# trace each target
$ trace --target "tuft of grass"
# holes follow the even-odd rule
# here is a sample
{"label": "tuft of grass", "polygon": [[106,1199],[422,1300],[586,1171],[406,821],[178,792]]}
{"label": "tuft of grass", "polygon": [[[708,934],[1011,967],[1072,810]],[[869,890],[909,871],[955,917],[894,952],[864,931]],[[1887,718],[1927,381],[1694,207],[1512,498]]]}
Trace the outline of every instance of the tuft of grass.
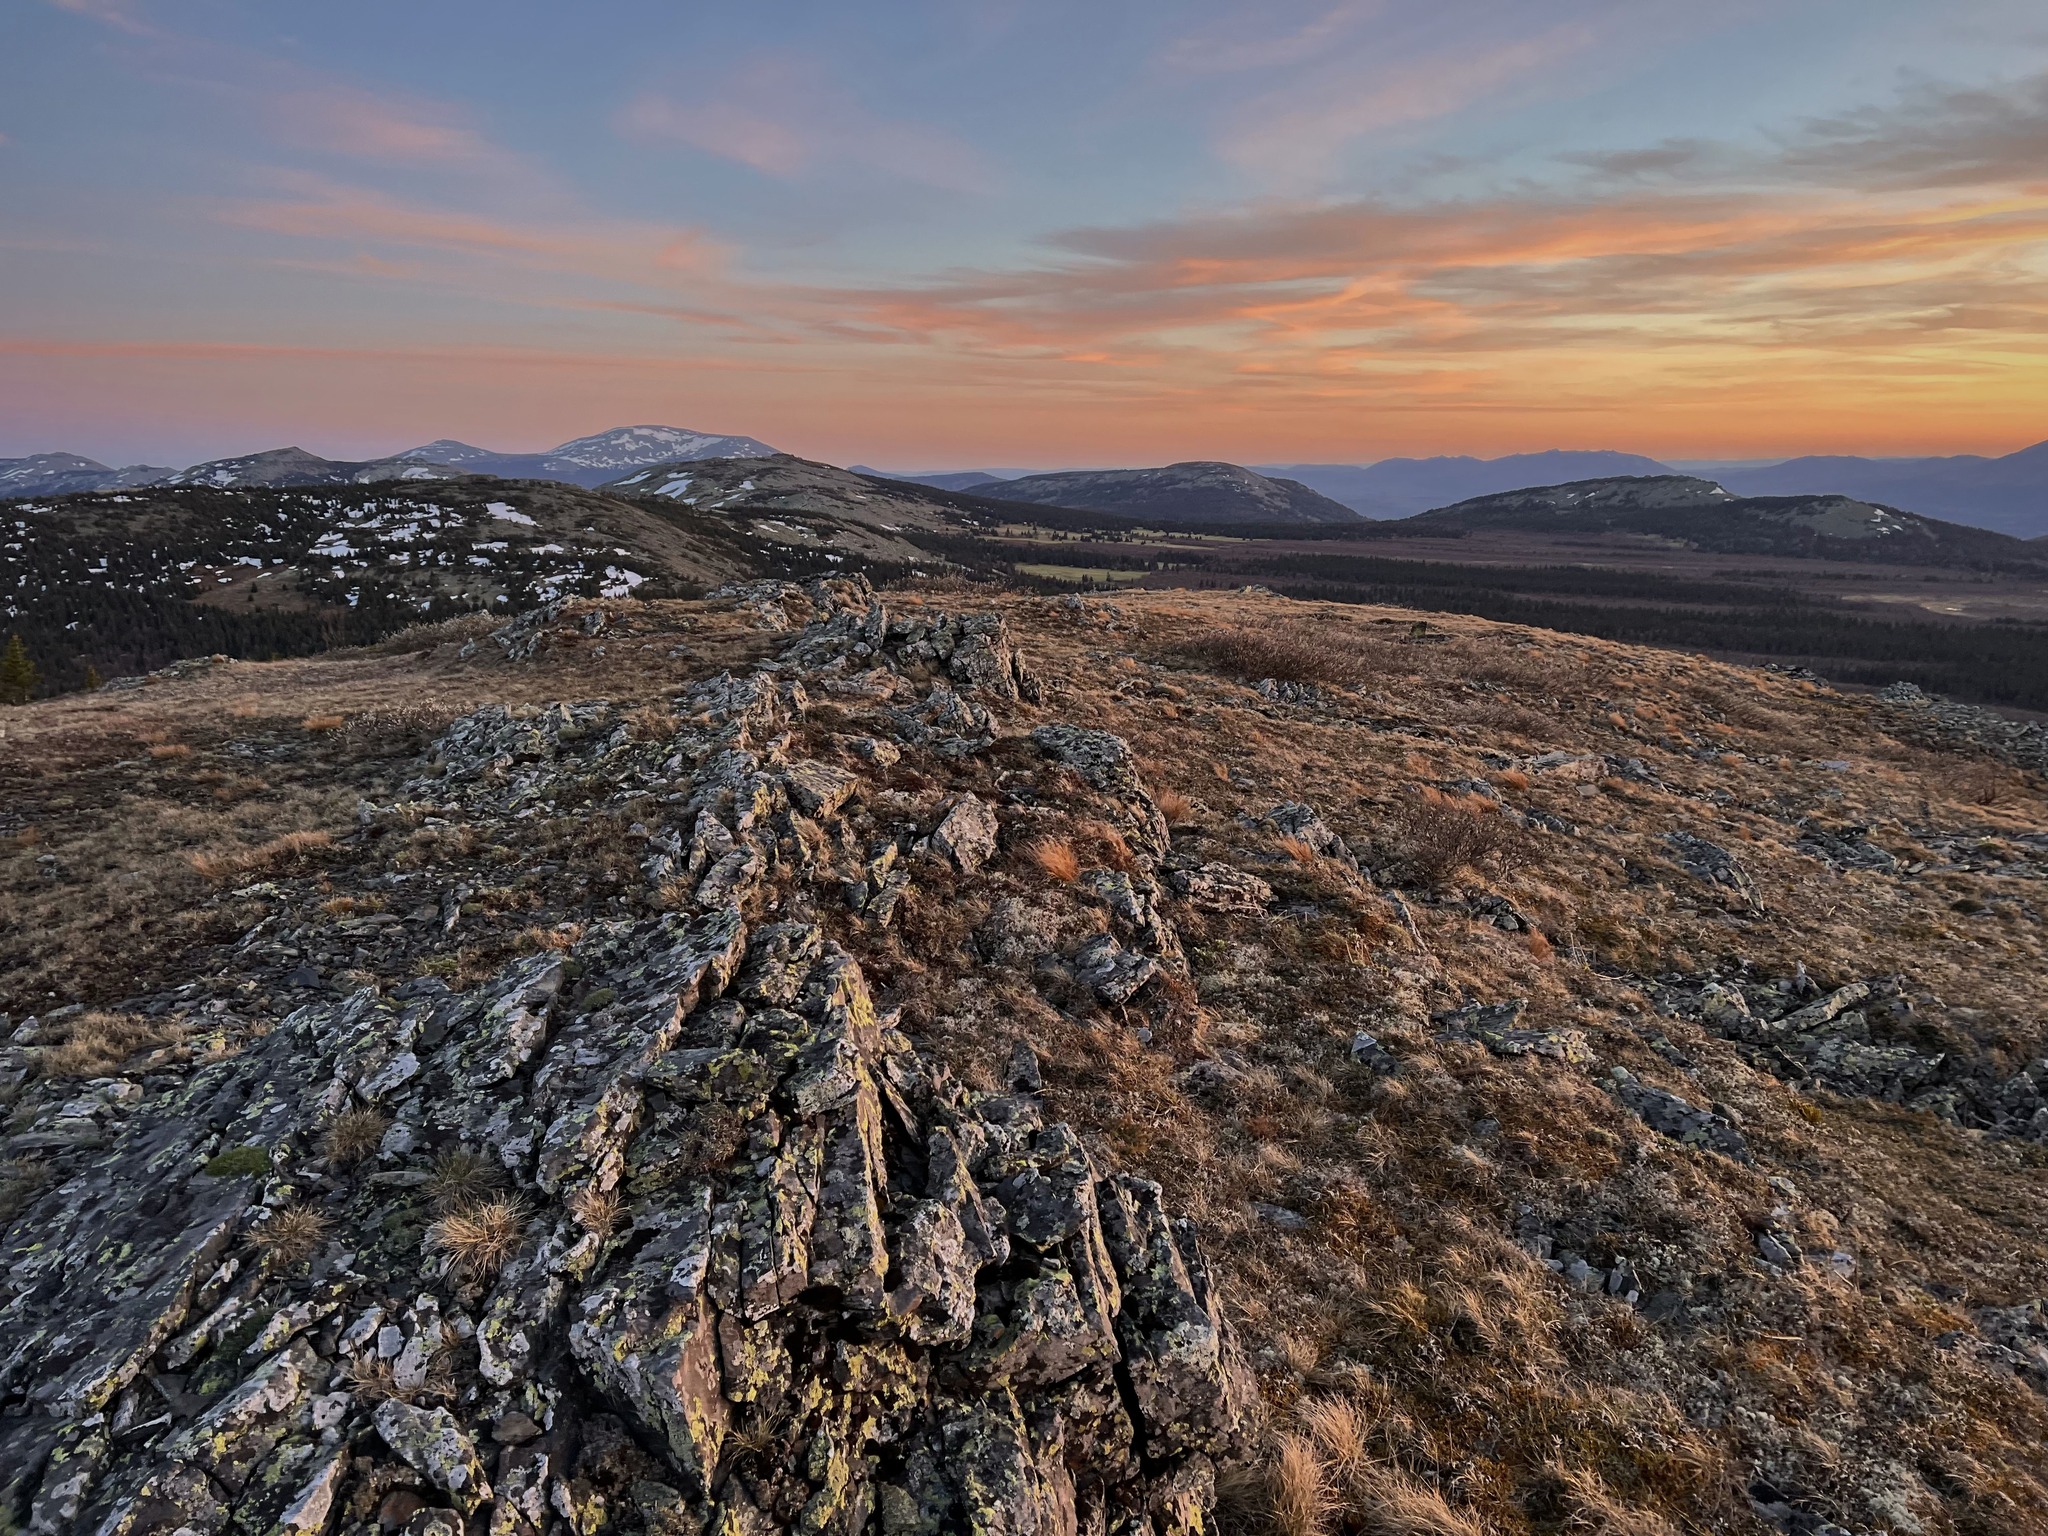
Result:
{"label": "tuft of grass", "polygon": [[1159,791],[1155,796],[1155,802],[1171,827],[1187,826],[1193,822],[1195,814],[1195,805],[1190,797],[1179,791],[1169,788]]}
{"label": "tuft of grass", "polygon": [[302,719],[301,728],[310,734],[325,734],[341,730],[346,724],[346,718],[339,714],[309,714]]}
{"label": "tuft of grass", "polygon": [[1298,864],[1304,866],[1314,866],[1317,862],[1319,857],[1316,850],[1305,841],[1294,836],[1284,836],[1277,841],[1279,851]]}
{"label": "tuft of grass", "polygon": [[1370,1426],[1354,1401],[1348,1397],[1330,1396],[1312,1399],[1298,1410],[1297,1417],[1327,1469],[1329,1479],[1339,1486],[1348,1486],[1363,1476],[1369,1463],[1367,1447]]}
{"label": "tuft of grass", "polygon": [[425,1189],[437,1214],[444,1215],[486,1201],[504,1183],[504,1169],[494,1160],[465,1148],[455,1148],[441,1154],[436,1160]]}
{"label": "tuft of grass", "polygon": [[622,1201],[616,1189],[601,1189],[594,1185],[584,1185],[567,1202],[571,1217],[586,1230],[601,1238],[608,1237],[615,1228],[622,1208]]}
{"label": "tuft of grass", "polygon": [[289,1267],[310,1258],[325,1238],[329,1225],[326,1215],[306,1206],[294,1204],[279,1208],[250,1235],[250,1240],[269,1264],[279,1267]]}
{"label": "tuft of grass", "polygon": [[633,711],[625,717],[632,729],[634,740],[652,742],[670,740],[680,728],[682,721],[666,706],[648,705]]}
{"label": "tuft of grass", "polygon": [[195,871],[208,880],[220,883],[252,874],[272,871],[304,862],[312,853],[329,848],[334,840],[331,833],[319,829],[288,833],[252,848],[228,850],[207,850],[188,855],[188,860]]}
{"label": "tuft of grass", "polygon": [[1270,1521],[1277,1536],[1322,1536],[1336,1508],[1323,1463],[1313,1443],[1303,1435],[1285,1434],[1278,1439],[1267,1476]]}
{"label": "tuft of grass", "polygon": [[424,1241],[429,1252],[445,1253],[457,1274],[468,1283],[481,1283],[497,1273],[516,1251],[526,1222],[524,1209],[516,1200],[496,1199],[454,1210],[430,1225]]}
{"label": "tuft of grass", "polygon": [[108,1075],[140,1053],[182,1041],[185,1032],[181,1026],[138,1016],[89,1011],[68,1023],[63,1041],[39,1051],[35,1057],[40,1071],[46,1077],[88,1078]]}
{"label": "tuft of grass", "polygon": [[147,747],[147,754],[150,759],[160,762],[176,761],[191,757],[194,751],[190,745],[179,743],[163,743]]}
{"label": "tuft of grass", "polygon": [[1071,843],[1064,838],[1042,837],[1026,846],[1025,855],[1028,861],[1048,878],[1061,883],[1071,883],[1079,878],[1080,866],[1078,857]]}
{"label": "tuft of grass", "polygon": [[1473,1518],[1454,1508],[1437,1490],[1390,1468],[1378,1467],[1365,1474],[1357,1505],[1366,1518],[1366,1528],[1384,1536],[1486,1536],[1484,1528]]}
{"label": "tuft of grass", "polygon": [[389,1118],[376,1107],[357,1107],[343,1111],[329,1124],[324,1139],[324,1151],[329,1163],[338,1168],[351,1167],[375,1155],[390,1124]]}
{"label": "tuft of grass", "polygon": [[24,1158],[0,1162],[0,1225],[4,1225],[26,1208],[35,1195],[51,1181],[52,1175],[48,1165]]}

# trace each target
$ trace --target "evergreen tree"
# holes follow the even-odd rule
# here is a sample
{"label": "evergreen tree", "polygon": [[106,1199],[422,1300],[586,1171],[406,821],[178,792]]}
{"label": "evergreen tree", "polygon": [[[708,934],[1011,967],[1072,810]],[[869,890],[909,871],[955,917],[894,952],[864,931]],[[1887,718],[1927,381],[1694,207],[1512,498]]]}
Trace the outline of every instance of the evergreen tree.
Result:
{"label": "evergreen tree", "polygon": [[89,691],[98,691],[103,685],[104,679],[95,665],[88,662],[85,673],[85,688]]}
{"label": "evergreen tree", "polygon": [[24,704],[32,697],[38,681],[37,671],[19,634],[11,636],[4,653],[0,653],[0,702],[12,704]]}

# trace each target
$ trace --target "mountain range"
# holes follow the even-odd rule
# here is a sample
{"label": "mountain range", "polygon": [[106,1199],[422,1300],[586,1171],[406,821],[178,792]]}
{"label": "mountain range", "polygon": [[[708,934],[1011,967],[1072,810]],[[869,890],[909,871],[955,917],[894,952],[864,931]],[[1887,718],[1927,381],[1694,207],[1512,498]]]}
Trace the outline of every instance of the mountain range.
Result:
{"label": "mountain range", "polygon": [[[1292,480],[1371,519],[1400,519],[1486,495],[1600,478],[1665,476],[1687,472],[1707,475],[1740,496],[1841,495],[2028,539],[2048,535],[2048,441],[2001,457],[1874,458],[1851,456],[1807,456],[1769,464],[1693,464],[1682,470],[1649,457],[1610,451],[1548,451],[1484,459],[1466,456],[1387,459],[1370,463],[1283,463],[1250,465],[1255,474]],[[981,470],[896,474],[893,478],[986,495],[1010,497],[1021,470]]]}
{"label": "mountain range", "polygon": [[305,486],[448,478],[469,473],[508,479],[541,479],[593,487],[630,469],[659,462],[767,456],[777,451],[755,438],[641,424],[574,439],[542,454],[505,454],[447,438],[367,462],[330,460],[294,446],[200,463],[180,470],[140,464],[118,469],[71,453],[49,453],[0,460],[0,498],[47,496],[163,485],[256,486]]}
{"label": "mountain range", "polygon": [[[1015,468],[893,473],[854,464],[855,475],[1013,501],[1188,523],[1257,522],[1341,523],[1351,516],[1395,520],[1494,494],[1598,479],[1671,476],[1682,471],[1654,459],[1615,451],[1550,451],[1486,459],[1464,456],[1388,459],[1370,463],[1302,463],[1241,466],[1201,460],[1153,469],[1098,469],[1031,473]],[[0,460],[0,500],[161,485],[261,486],[330,485],[477,475],[562,482],[592,488],[659,464],[769,457],[778,451],[758,438],[641,424],[573,439],[543,453],[514,455],[446,438],[369,461],[330,460],[292,446],[177,469],[143,464],[118,468],[59,451]],[[2048,535],[2048,441],[2004,456],[1889,458],[1807,456],[1770,464],[1687,465],[1742,497],[1836,495],[2028,539]]]}

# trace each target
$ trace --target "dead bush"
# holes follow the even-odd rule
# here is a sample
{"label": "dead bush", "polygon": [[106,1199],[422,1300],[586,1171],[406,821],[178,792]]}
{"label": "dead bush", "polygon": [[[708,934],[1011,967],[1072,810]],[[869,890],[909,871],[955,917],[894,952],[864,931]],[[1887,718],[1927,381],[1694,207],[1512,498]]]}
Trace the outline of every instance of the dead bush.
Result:
{"label": "dead bush", "polygon": [[1962,764],[1946,776],[1946,783],[1953,797],[1962,803],[1985,808],[1991,808],[2007,804],[2016,799],[2023,784],[2019,775],[2004,763],[1981,759]]}
{"label": "dead bush", "polygon": [[1466,872],[1505,874],[1527,862],[1528,842],[1523,830],[1491,802],[1475,796],[1448,794],[1426,786],[1398,810],[1387,844],[1400,877],[1435,889],[1447,885]]}
{"label": "dead bush", "polygon": [[252,848],[227,850],[205,850],[187,856],[194,870],[206,879],[220,883],[258,873],[266,873],[304,863],[312,853],[328,848],[334,841],[332,833],[316,830],[288,833]]}
{"label": "dead bush", "polygon": [[181,1026],[145,1017],[89,1011],[66,1024],[62,1041],[39,1052],[36,1061],[43,1076],[76,1078],[106,1076],[140,1053],[180,1042],[185,1036]]}
{"label": "dead bush", "polygon": [[1228,627],[1181,647],[1181,654],[1225,675],[1252,682],[1268,679],[1287,682],[1349,685],[1364,681],[1373,671],[1352,635],[1341,638],[1327,630],[1304,624],[1280,622],[1260,629]]}
{"label": "dead bush", "polygon": [[1193,822],[1195,814],[1195,805],[1190,797],[1176,790],[1168,788],[1159,791],[1155,796],[1155,801],[1170,827],[1187,826]]}

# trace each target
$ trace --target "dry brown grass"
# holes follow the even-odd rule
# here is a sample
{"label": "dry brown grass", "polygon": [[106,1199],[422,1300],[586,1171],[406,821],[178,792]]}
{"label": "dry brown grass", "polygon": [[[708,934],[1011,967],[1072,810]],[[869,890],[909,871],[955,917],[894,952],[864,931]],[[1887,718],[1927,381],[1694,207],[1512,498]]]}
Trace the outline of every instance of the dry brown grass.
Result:
{"label": "dry brown grass", "polygon": [[1073,883],[1081,873],[1079,859],[1071,842],[1065,838],[1042,837],[1028,844],[1024,851],[1026,860],[1047,878],[1060,883]]}
{"label": "dry brown grass", "polygon": [[624,718],[631,727],[635,740],[656,742],[673,738],[682,723],[666,705],[649,705],[631,712]]}
{"label": "dry brown grass", "polygon": [[151,760],[159,762],[170,762],[191,758],[194,749],[188,744],[178,743],[162,743],[147,747],[147,755]]}
{"label": "dry brown grass", "polygon": [[338,714],[322,713],[306,715],[300,722],[302,729],[310,734],[326,734],[341,730],[347,723],[345,716]]}
{"label": "dry brown grass", "polygon": [[63,1040],[36,1053],[37,1068],[46,1077],[84,1078],[108,1075],[137,1055],[182,1041],[186,1032],[178,1025],[141,1016],[88,1011],[63,1026]]}
{"label": "dry brown grass", "polygon": [[362,711],[349,719],[342,732],[343,739],[358,756],[368,757],[413,754],[422,751],[446,726],[453,712],[423,701],[400,701]]}
{"label": "dry brown grass", "polygon": [[287,833],[251,848],[203,851],[187,855],[192,868],[204,878],[221,883],[259,873],[266,873],[304,863],[311,854],[332,847],[334,834],[323,830],[304,830]]}
{"label": "dry brown grass", "polygon": [[1155,802],[1171,827],[1182,827],[1192,824],[1195,816],[1195,803],[1189,796],[1177,790],[1166,788],[1155,793]]}
{"label": "dry brown grass", "polygon": [[601,1189],[594,1185],[584,1185],[567,1201],[570,1213],[580,1226],[601,1238],[608,1237],[615,1228],[622,1209],[622,1201],[617,1189]]}
{"label": "dry brown grass", "polygon": [[37,1193],[51,1182],[53,1176],[47,1164],[24,1158],[0,1161],[0,1225],[9,1222],[27,1206]]}
{"label": "dry brown grass", "polygon": [[364,1106],[344,1110],[329,1124],[323,1143],[325,1154],[331,1164],[339,1168],[353,1167],[375,1155],[390,1124],[389,1118],[380,1109]]}
{"label": "dry brown grass", "polygon": [[291,1204],[279,1208],[250,1234],[250,1241],[269,1264],[279,1267],[293,1266],[311,1257],[325,1239],[330,1223],[323,1213],[305,1205]]}
{"label": "dry brown grass", "polygon": [[472,1285],[491,1278],[516,1253],[525,1225],[525,1210],[516,1200],[497,1199],[463,1207],[439,1218],[428,1229],[425,1240],[426,1250],[446,1255],[455,1274]]}

